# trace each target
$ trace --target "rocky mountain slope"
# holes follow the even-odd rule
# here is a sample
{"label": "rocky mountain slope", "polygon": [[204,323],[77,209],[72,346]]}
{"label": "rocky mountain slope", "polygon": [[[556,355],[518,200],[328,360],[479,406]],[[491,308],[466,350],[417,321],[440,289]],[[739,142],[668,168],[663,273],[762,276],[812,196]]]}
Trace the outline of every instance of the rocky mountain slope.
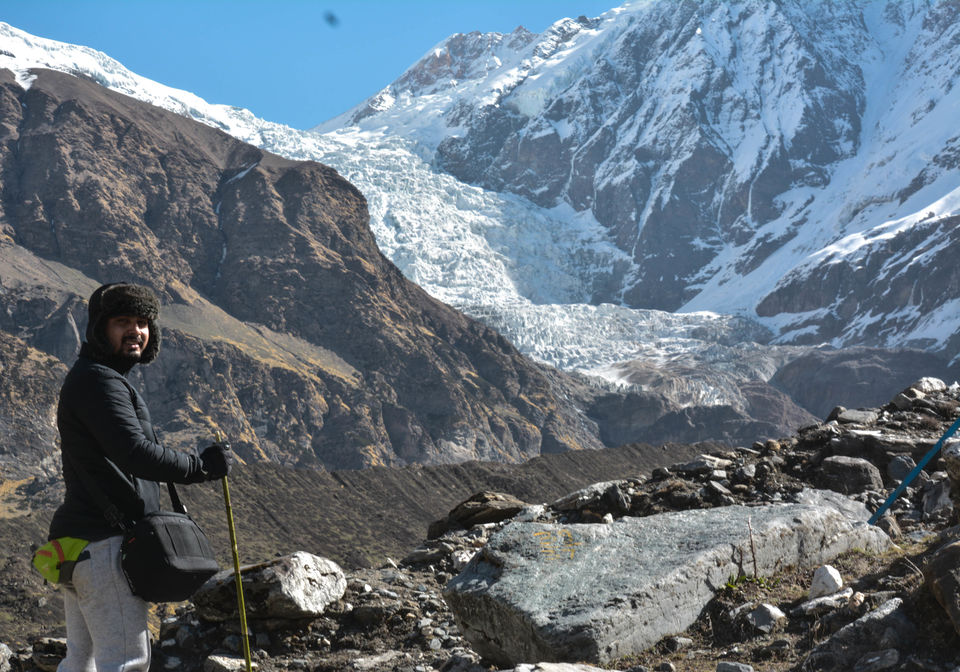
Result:
{"label": "rocky mountain slope", "polygon": [[[710,540],[720,548],[719,564],[736,562],[740,571],[711,584],[712,597],[689,628],[679,628],[647,648],[603,663],[605,669],[641,672],[654,669],[700,672],[887,670],[949,672],[958,664],[960,616],[948,596],[957,596],[955,503],[949,495],[956,444],[923,470],[870,535],[896,542],[883,552],[856,549],[829,560],[834,572],[826,582],[814,567],[782,567],[783,549],[815,556],[825,550],[820,544],[798,545],[800,520],[790,521],[773,536],[759,521],[773,510],[818,497],[856,515],[874,510],[957,418],[959,389],[927,378],[876,409],[835,409],[828,421],[806,427],[795,435],[734,450],[704,445],[652,452],[645,446],[544,456],[517,468],[477,464],[375,469],[333,475],[339,489],[320,475],[257,464],[239,469],[242,541],[250,559],[268,561],[272,551],[309,550],[340,559],[346,574],[346,593],[312,616],[252,619],[254,656],[261,669],[486,672],[497,669],[518,672],[596,671],[590,666],[497,665],[480,657],[462,623],[479,615],[459,613],[449,593],[463,589],[463,579],[491,558],[506,557],[504,575],[526,565],[539,568],[541,579],[518,586],[516,618],[550,628],[532,612],[564,608],[552,594],[565,571],[570,582],[623,592],[644,581],[643,570],[624,576],[620,570],[634,553],[623,549],[589,574],[571,574],[551,552],[551,541],[534,542],[534,551],[503,542],[523,536],[534,520],[537,532],[564,530],[580,539],[614,537],[610,531],[650,523],[681,565],[658,588],[705,582],[699,539],[669,537],[670,521],[690,521],[715,514],[746,516],[736,531],[743,537],[738,555],[728,530]],[[25,550],[7,559],[0,581],[0,643],[8,643],[14,670],[34,671],[63,657],[63,642],[38,639],[38,634],[61,635],[57,606],[28,567]],[[156,661],[176,669],[208,669],[211,655],[226,665],[241,654],[234,620],[209,619],[209,606],[187,604],[166,610],[154,650]],[[215,487],[187,488],[197,513],[223,548]],[[36,513],[0,519],[0,533],[10,548],[24,548],[36,522]],[[318,511],[330,510],[337,519],[315,536],[312,526],[296,525],[298,542],[280,532],[301,518],[308,490]],[[504,627],[491,623],[484,634],[501,642],[537,637],[532,628]],[[676,620],[668,613],[661,622],[650,614],[616,621],[623,628],[669,627]],[[630,609],[630,600],[621,598],[595,604],[591,617],[607,609]],[[353,559],[360,549],[370,550],[377,567],[357,568]],[[434,520],[427,540],[415,524],[397,533],[397,523]],[[584,628],[578,642],[604,636],[603,628]],[[488,490],[450,509],[451,503],[476,488]],[[256,586],[253,567],[243,579],[248,587]],[[758,559],[777,568],[756,573]],[[849,519],[858,534],[866,535],[864,523]],[[261,487],[266,481],[288,483],[292,487]],[[592,593],[580,590],[576,600],[589,601]],[[602,482],[569,492],[600,477]],[[522,564],[510,555],[527,553]],[[384,492],[405,492],[394,500]],[[427,482],[436,488],[407,487]],[[500,579],[493,571],[485,583]],[[327,532],[339,535],[331,545]]]}
{"label": "rocky mountain slope", "polygon": [[[164,305],[163,355],[137,375],[171,444],[184,447],[206,439],[217,426],[227,433],[242,458],[303,466],[353,468],[382,464],[449,462],[480,458],[514,462],[546,452],[601,447],[596,429],[570,401],[565,380],[531,363],[496,333],[435,300],[407,280],[380,253],[367,225],[366,203],[357,190],[326,165],[286,160],[245,144],[217,130],[107,90],[94,82],[52,71],[40,71],[26,90],[6,71],[0,72],[0,260],[4,333],[5,406],[18,407],[33,389],[27,409],[44,428],[27,442],[53,451],[49,422],[63,365],[27,349],[27,345],[71,363],[84,322],[84,300],[99,283],[122,278],[154,286]],[[29,425],[11,425],[10,445],[26,456],[16,439]],[[50,367],[39,377],[33,369]]]}
{"label": "rocky mountain slope", "polygon": [[[487,489],[510,493],[519,498],[550,500],[597,480],[606,480],[637,469],[649,471],[677,460],[691,459],[699,452],[718,449],[717,444],[675,445],[660,447],[633,445],[599,451],[576,451],[540,456],[520,465],[485,462],[321,472],[263,463],[239,465],[230,476],[231,498],[235,516],[240,556],[246,564],[301,550],[328,557],[348,568],[376,567],[389,558],[399,561],[425,538],[429,525],[470,495]],[[45,538],[50,517],[63,496],[58,474],[43,481],[2,482],[0,489],[0,539],[8,550],[0,561],[0,643],[27,644],[41,622],[59,623],[61,605],[29,563],[31,545]],[[218,483],[177,488],[187,508],[212,540],[224,567],[232,563],[221,490]]]}

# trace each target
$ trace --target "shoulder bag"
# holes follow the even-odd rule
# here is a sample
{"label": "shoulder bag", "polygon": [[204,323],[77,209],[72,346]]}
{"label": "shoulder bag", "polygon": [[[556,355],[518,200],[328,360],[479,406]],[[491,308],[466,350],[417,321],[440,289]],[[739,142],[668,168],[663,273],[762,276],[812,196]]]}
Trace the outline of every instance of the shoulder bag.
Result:
{"label": "shoulder bag", "polygon": [[97,483],[75,459],[70,462],[80,475],[89,492],[98,502],[108,522],[124,531],[121,549],[121,567],[134,594],[149,602],[176,602],[186,600],[204,583],[218,571],[219,567],[206,535],[188,514],[172,483],[168,482],[167,486],[174,511],[160,511],[149,513],[136,522],[125,521],[119,509],[111,502]]}

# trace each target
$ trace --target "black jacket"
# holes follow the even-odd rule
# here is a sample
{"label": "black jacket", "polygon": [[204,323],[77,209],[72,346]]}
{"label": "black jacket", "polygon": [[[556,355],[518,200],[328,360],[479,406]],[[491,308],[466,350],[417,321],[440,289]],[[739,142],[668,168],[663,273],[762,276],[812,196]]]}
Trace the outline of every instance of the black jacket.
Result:
{"label": "black jacket", "polygon": [[57,418],[61,441],[65,487],[65,500],[52,517],[49,539],[68,536],[95,541],[119,534],[120,530],[107,522],[102,508],[88,491],[72,463],[77,460],[130,522],[137,520],[146,513],[160,509],[159,482],[191,483],[205,480],[199,457],[163,447],[158,441],[144,400],[120,372],[91,358],[84,350],[68,374],[61,390]]}

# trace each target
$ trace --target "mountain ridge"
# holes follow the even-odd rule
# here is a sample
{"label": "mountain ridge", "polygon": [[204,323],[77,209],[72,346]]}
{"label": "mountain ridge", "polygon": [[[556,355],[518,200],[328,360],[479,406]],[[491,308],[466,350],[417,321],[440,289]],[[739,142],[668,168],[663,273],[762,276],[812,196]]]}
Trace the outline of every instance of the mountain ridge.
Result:
{"label": "mountain ridge", "polygon": [[[8,72],[0,80],[0,105],[5,123],[0,134],[0,168],[4,232],[0,245],[0,324],[12,340],[11,355],[0,362],[12,377],[43,350],[72,363],[85,322],[85,297],[102,282],[120,278],[152,285],[172,320],[164,325],[164,353],[155,364],[130,374],[146,393],[170,445],[187,450],[222,428],[242,458],[324,469],[485,458],[516,462],[546,452],[601,447],[595,428],[569,398],[575,384],[526,360],[498,334],[435,300],[406,279],[379,251],[367,224],[366,202],[360,193],[328,166],[270,155],[215,129],[105,89],[97,83],[58,72],[37,70],[30,88],[24,91]],[[47,457],[55,447],[50,425],[16,452]],[[57,380],[53,376],[32,410],[47,419]]]}

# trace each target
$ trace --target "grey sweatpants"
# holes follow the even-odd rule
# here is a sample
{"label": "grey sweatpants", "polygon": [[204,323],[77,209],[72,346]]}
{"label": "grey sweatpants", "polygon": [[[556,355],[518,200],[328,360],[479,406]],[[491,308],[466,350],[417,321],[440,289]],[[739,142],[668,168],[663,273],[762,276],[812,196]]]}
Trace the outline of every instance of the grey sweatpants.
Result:
{"label": "grey sweatpants", "polygon": [[74,569],[72,587],[61,586],[64,599],[67,633],[67,655],[57,668],[58,672],[146,672],[150,665],[150,646],[147,625],[147,602],[133,595],[120,566],[120,548],[122,537],[116,536],[100,541],[92,542],[86,547],[91,557],[78,563]]}

